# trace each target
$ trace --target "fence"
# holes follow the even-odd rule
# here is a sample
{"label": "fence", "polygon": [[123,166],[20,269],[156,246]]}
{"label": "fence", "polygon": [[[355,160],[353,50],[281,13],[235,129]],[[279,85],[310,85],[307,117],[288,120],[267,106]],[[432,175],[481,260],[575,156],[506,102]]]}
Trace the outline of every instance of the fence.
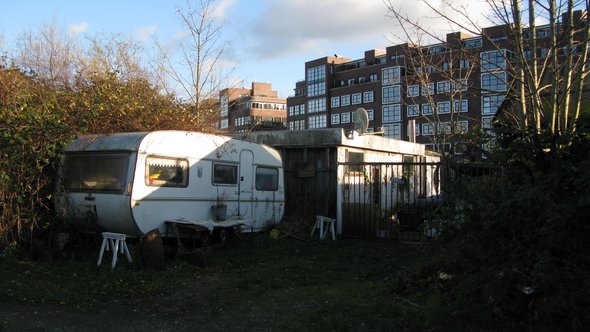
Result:
{"label": "fence", "polygon": [[338,167],[343,167],[343,178],[341,183],[342,197],[341,201],[342,215],[342,235],[346,237],[379,238],[389,238],[408,241],[418,241],[426,237],[434,236],[437,231],[428,224],[434,217],[435,209],[443,203],[443,194],[451,189],[452,181],[456,176],[476,177],[498,171],[497,168],[488,166],[454,165],[446,167],[441,163],[417,162],[363,162],[361,163],[340,163]]}

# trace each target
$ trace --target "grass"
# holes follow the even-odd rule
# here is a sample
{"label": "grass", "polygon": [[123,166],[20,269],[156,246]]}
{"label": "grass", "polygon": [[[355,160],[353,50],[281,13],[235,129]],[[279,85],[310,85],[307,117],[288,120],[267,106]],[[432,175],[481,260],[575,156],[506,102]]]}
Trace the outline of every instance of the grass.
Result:
{"label": "grass", "polygon": [[320,331],[336,331],[359,330],[369,331],[422,330],[427,327],[431,312],[441,305],[430,291],[431,285],[416,285],[410,277],[427,261],[428,251],[423,245],[405,244],[388,241],[341,240],[333,242],[303,241],[291,238],[272,240],[265,238],[264,243],[246,239],[213,251],[212,264],[204,267],[195,266],[179,260],[169,262],[165,271],[158,272],[143,269],[138,262],[137,248],[131,245],[135,263],[129,264],[122,258],[113,271],[108,263],[96,268],[95,262],[98,249],[48,263],[39,263],[13,257],[0,258],[0,281],[6,290],[0,294],[0,302],[55,307],[82,315],[100,312],[107,314],[113,320],[120,318],[128,321],[150,315],[157,317],[158,321],[188,327],[198,326],[204,330],[219,331],[225,330]]}

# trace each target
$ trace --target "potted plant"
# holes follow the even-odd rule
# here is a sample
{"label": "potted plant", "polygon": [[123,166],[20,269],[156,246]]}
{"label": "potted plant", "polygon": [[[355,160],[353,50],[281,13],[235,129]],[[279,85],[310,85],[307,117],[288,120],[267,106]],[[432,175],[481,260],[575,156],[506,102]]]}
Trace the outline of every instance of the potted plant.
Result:
{"label": "potted plant", "polygon": [[227,214],[227,204],[226,206],[227,194],[225,193],[221,193],[221,195],[218,191],[218,193],[214,207],[213,205],[212,207],[215,218],[215,220],[219,221],[223,221],[226,220]]}

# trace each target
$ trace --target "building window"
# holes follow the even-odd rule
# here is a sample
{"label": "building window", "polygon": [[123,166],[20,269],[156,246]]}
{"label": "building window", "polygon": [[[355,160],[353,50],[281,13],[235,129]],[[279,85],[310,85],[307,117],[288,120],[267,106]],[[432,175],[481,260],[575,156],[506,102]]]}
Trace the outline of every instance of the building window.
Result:
{"label": "building window", "polygon": [[457,121],[455,125],[455,133],[467,133],[468,131],[468,121]]}
{"label": "building window", "polygon": [[297,105],[298,107],[298,113],[296,112],[297,114],[294,115],[300,115],[305,114],[305,104],[295,105],[295,110],[297,110]]}
{"label": "building window", "polygon": [[357,104],[361,104],[361,93],[355,93],[353,94],[352,95],[352,103],[353,105]]}
{"label": "building window", "polygon": [[401,102],[401,86],[399,85],[394,85],[396,86],[383,87],[382,90],[382,102],[383,104],[392,103],[397,103]]}
{"label": "building window", "polygon": [[450,82],[448,81],[439,81],[441,82],[437,82],[437,92],[438,94],[442,94],[449,93],[450,91]]}
{"label": "building window", "polygon": [[340,105],[340,97],[338,96],[336,97],[331,97],[331,107],[334,108],[339,107]]}
{"label": "building window", "polygon": [[432,115],[433,113],[431,105],[428,103],[424,103],[426,104],[422,104],[422,115]]}
{"label": "building window", "polygon": [[346,106],[350,105],[350,95],[344,95],[342,96],[341,97],[341,104],[342,106]]}
{"label": "building window", "polygon": [[464,79],[459,79],[453,82],[454,84],[454,92],[463,91],[467,91],[468,87],[468,84],[467,79],[463,78]]}
{"label": "building window", "polygon": [[549,31],[550,30],[540,29],[536,31],[536,37],[541,38],[547,37],[549,35]]}
{"label": "building window", "polygon": [[461,59],[459,62],[459,68],[462,69],[468,69],[470,65],[470,61],[466,59]]}
{"label": "building window", "polygon": [[466,99],[462,99],[460,100],[455,100],[454,103],[453,108],[454,106],[454,111],[455,113],[464,112],[468,112],[468,100]]}
{"label": "building window", "polygon": [[397,122],[401,121],[401,108],[400,104],[394,104],[396,105],[391,105],[383,106],[382,109],[382,122]]}
{"label": "building window", "polygon": [[451,110],[451,105],[450,101],[444,101],[442,102],[438,102],[437,105],[437,113],[440,114],[449,114]]}
{"label": "building window", "polygon": [[549,50],[545,48],[541,48],[539,51],[539,58],[544,59],[546,58],[549,52]]}
{"label": "building window", "polygon": [[341,114],[341,121],[343,124],[346,123],[350,123],[350,112],[346,112]]}
{"label": "building window", "polygon": [[504,99],[504,95],[501,95],[498,94],[494,95],[488,95],[482,96],[482,114],[487,115],[492,115],[496,114]]}
{"label": "building window", "polygon": [[349,78],[347,81],[347,85],[348,85],[350,86],[355,84],[355,79],[353,78]]}
{"label": "building window", "polygon": [[373,109],[370,109],[366,110],[369,122],[370,121],[374,120],[374,111]]}
{"label": "building window", "polygon": [[220,129],[227,129],[229,125],[229,123],[228,119],[222,119],[220,122]]}
{"label": "building window", "polygon": [[228,95],[222,95],[220,99],[220,116],[223,117],[227,117],[228,115],[229,102]]}
{"label": "building window", "polygon": [[308,112],[311,113],[322,112],[326,111],[326,99],[324,98],[320,98],[316,99],[308,100]]}
{"label": "building window", "polygon": [[489,131],[493,129],[493,116],[487,116],[481,118],[481,128],[486,131]]}
{"label": "building window", "polygon": [[374,101],[374,95],[373,91],[368,91],[363,93],[363,102],[366,103],[370,103]]}
{"label": "building window", "polygon": [[331,117],[331,124],[333,125],[340,124],[340,114],[332,114]]}
{"label": "building window", "polygon": [[395,61],[401,60],[405,58],[405,55],[403,54],[397,54],[390,56],[390,60]]}
{"label": "building window", "polygon": [[318,115],[314,116],[310,116],[308,119],[308,127],[309,129],[320,128],[325,128],[327,127],[326,120],[326,115]]}
{"label": "building window", "polygon": [[415,117],[420,115],[420,106],[416,104],[412,104],[414,105],[408,105],[407,108],[407,116],[410,117]]}
{"label": "building window", "polygon": [[494,51],[482,52],[480,56],[481,71],[489,71],[502,70],[506,68],[506,58],[507,50],[492,50]]}
{"label": "building window", "polygon": [[421,125],[421,135],[427,136],[432,135],[433,135],[433,128],[431,124],[429,123],[424,123],[422,124]]}
{"label": "building window", "polygon": [[494,92],[499,92],[506,91],[507,89],[506,76],[506,72],[495,72],[493,73],[487,73],[481,75],[481,88],[483,93],[489,92],[493,93]]}
{"label": "building window", "polygon": [[416,97],[420,95],[420,89],[419,85],[409,85],[407,89],[407,96],[410,97]]}
{"label": "building window", "polygon": [[325,70],[325,66],[316,66],[318,67],[308,68],[306,73],[307,75],[307,91],[308,97],[311,97],[325,94],[325,78],[326,74]]}
{"label": "building window", "polygon": [[376,74],[372,74],[369,76],[370,82],[374,82],[378,81],[378,75]]}
{"label": "building window", "polygon": [[451,134],[451,123],[449,122],[438,122],[437,124],[436,122],[437,128],[437,132],[439,135],[444,133],[445,134]]}
{"label": "building window", "polygon": [[242,116],[244,117],[239,117],[234,119],[234,125],[237,127],[246,125],[250,125],[252,122],[252,117],[248,116]]}
{"label": "building window", "polygon": [[362,173],[363,171],[363,167],[362,163],[364,162],[364,153],[360,152],[353,152],[346,150],[345,153],[345,162],[354,164],[356,165],[349,165],[345,168],[345,172],[348,173]]}
{"label": "building window", "polygon": [[432,95],[435,93],[435,88],[434,83],[428,83],[430,84],[423,85],[422,88],[422,94],[423,96]]}
{"label": "building window", "polygon": [[466,40],[463,41],[463,43],[464,47],[469,48],[474,48],[481,47],[482,45],[482,41],[481,37],[477,37],[477,38]]}
{"label": "building window", "polygon": [[299,120],[291,121],[288,123],[288,126],[289,130],[304,130],[305,128],[305,120],[301,119],[303,120]]}
{"label": "building window", "polygon": [[383,125],[383,136],[386,137],[397,139],[401,139],[402,134],[401,136],[402,127],[401,123],[398,123],[394,124],[389,124]]}
{"label": "building window", "polygon": [[396,67],[391,67],[383,68],[382,71],[382,85],[387,86],[385,85],[399,84],[401,83],[402,67],[398,66],[394,66]]}

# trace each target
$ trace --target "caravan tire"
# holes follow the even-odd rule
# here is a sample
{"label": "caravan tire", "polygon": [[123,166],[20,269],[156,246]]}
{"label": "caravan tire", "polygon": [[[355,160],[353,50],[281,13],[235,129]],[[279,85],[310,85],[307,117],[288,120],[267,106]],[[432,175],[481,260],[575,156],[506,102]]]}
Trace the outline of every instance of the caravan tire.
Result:
{"label": "caravan tire", "polygon": [[224,244],[228,242],[232,235],[232,230],[229,228],[220,228],[214,230],[213,235],[214,241],[221,244]]}

